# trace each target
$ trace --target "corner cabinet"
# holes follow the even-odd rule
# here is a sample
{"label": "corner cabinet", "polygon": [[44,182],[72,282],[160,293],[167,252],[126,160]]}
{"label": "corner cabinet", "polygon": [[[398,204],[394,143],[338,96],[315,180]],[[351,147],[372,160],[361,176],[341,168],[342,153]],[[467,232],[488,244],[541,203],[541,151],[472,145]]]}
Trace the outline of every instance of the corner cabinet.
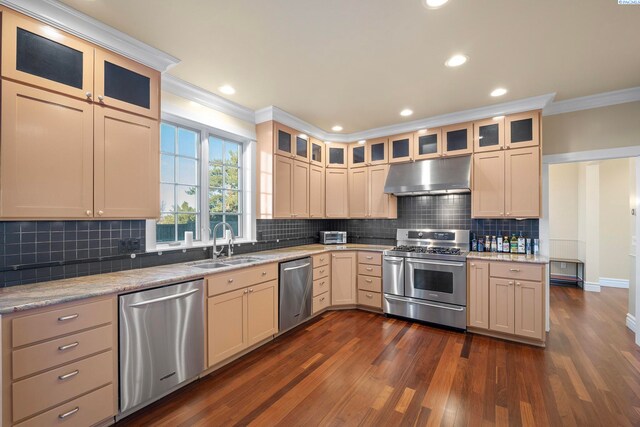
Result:
{"label": "corner cabinet", "polygon": [[326,168],[325,173],[326,186],[325,189],[326,194],[325,203],[325,213],[327,218],[345,218],[349,217],[349,204],[348,171],[345,169],[336,169]]}
{"label": "corner cabinet", "polygon": [[348,166],[348,151],[349,145],[340,143],[327,143],[326,148],[326,168],[335,168],[346,169]]}
{"label": "corner cabinet", "polygon": [[336,306],[341,305],[355,305],[357,301],[356,283],[357,271],[357,263],[356,252],[337,252],[332,254],[331,275],[331,297],[332,305]]}
{"label": "corner cabinet", "polygon": [[312,165],[310,165],[309,172],[309,218],[325,218],[325,171],[324,167]]}

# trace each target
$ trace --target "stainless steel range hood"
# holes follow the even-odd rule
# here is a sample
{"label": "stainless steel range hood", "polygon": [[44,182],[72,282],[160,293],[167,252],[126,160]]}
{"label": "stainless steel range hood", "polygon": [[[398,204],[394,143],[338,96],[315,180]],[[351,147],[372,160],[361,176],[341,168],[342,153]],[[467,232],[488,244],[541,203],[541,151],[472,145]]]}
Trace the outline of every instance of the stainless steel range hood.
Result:
{"label": "stainless steel range hood", "polygon": [[463,193],[470,192],[471,185],[471,156],[465,156],[427,160],[408,163],[391,165],[383,192],[400,196]]}

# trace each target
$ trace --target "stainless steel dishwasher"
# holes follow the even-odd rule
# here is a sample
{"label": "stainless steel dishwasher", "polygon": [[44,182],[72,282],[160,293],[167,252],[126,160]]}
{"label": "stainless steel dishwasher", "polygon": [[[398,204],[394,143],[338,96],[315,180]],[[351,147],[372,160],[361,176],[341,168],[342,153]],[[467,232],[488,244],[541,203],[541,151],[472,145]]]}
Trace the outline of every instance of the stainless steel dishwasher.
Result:
{"label": "stainless steel dishwasher", "polygon": [[283,332],[294,327],[310,317],[312,313],[312,284],[312,262],[311,257],[297,260],[280,264],[279,301],[279,331]]}
{"label": "stainless steel dishwasher", "polygon": [[119,296],[120,412],[122,416],[165,395],[185,382],[198,376],[205,369],[204,352],[204,287],[203,280],[189,282],[157,288]]}

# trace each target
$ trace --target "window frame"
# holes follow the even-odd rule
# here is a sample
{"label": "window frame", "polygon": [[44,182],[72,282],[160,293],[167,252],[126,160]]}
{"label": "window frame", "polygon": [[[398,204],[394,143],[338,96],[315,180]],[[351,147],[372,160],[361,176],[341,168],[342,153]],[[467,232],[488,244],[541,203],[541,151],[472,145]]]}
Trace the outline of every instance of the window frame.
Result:
{"label": "window frame", "polygon": [[[256,141],[251,139],[168,113],[163,112],[159,124],[165,123],[185,128],[199,133],[199,186],[200,190],[199,199],[199,229],[200,240],[194,240],[192,247],[200,247],[205,248],[212,245],[213,239],[210,235],[209,226],[209,135],[225,140],[241,144],[242,156],[241,162],[242,204],[242,223],[238,228],[243,231],[243,237],[235,239],[235,243],[251,243],[256,242],[256,204],[254,195],[256,190]],[[156,219],[146,220],[146,252],[159,252],[173,250],[185,250],[187,247],[184,241],[156,242]],[[217,244],[227,244],[229,239],[225,238],[217,239]],[[160,193],[160,179],[157,186]]]}

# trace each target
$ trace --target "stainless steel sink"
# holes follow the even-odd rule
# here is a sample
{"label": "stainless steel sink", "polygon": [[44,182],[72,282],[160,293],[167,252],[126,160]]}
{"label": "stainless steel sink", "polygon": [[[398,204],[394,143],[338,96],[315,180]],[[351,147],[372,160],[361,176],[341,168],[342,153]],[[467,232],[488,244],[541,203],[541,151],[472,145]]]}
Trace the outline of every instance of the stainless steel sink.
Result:
{"label": "stainless steel sink", "polygon": [[236,265],[254,262],[260,260],[259,258],[251,257],[245,257],[241,258],[233,258],[222,261],[225,264],[232,265]]}
{"label": "stainless steel sink", "polygon": [[213,269],[232,266],[237,265],[245,264],[260,260],[260,258],[252,257],[231,257],[233,258],[211,260],[194,262],[188,265],[198,268],[205,269]]}
{"label": "stainless steel sink", "polygon": [[217,262],[213,261],[214,262],[195,263],[190,265],[197,268],[206,269],[213,269],[218,268],[227,267],[230,265],[221,262]]}

